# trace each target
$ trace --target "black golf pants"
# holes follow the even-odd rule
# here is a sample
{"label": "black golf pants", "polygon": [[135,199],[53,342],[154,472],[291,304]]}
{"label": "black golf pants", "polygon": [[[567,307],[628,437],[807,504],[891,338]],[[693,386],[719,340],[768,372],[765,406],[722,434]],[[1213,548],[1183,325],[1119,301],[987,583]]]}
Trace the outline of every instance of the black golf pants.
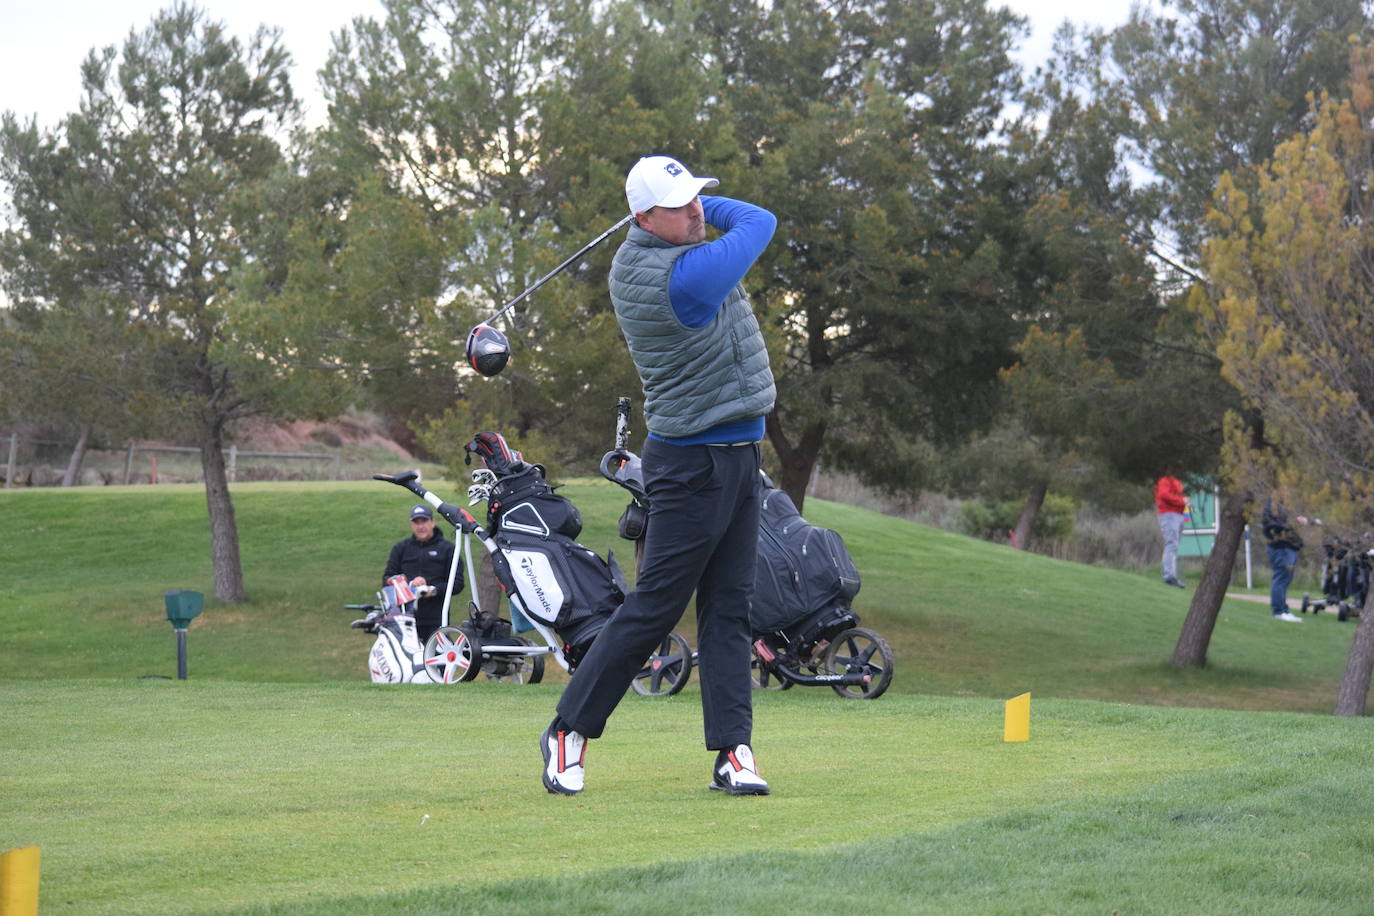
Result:
{"label": "black golf pants", "polygon": [[635,588],[608,622],[576,669],[557,707],[558,716],[567,726],[589,738],[600,737],[607,720],[650,655],[680,620],[692,593],[696,592],[698,660],[706,748],[714,750],[752,741],[751,635],[748,612],[754,584],[759,518],[760,454],[758,446],[675,445],[647,438],[642,462],[651,509],[642,564]]}

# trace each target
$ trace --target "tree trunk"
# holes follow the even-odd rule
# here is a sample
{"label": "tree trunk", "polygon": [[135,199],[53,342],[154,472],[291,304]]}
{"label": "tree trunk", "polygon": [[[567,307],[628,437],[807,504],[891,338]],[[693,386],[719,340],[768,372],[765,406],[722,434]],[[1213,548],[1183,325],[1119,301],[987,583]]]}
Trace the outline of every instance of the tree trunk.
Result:
{"label": "tree trunk", "polygon": [[[502,590],[494,572],[491,556],[487,551],[481,549],[476,571],[477,582],[470,586],[471,592],[475,597],[481,610],[499,615]],[[450,610],[450,622],[462,619]]]}
{"label": "tree trunk", "polygon": [[223,437],[221,427],[215,425],[203,431],[200,446],[205,489],[211,530],[215,598],[225,602],[240,602],[246,599],[234,510],[228,484],[223,451]]}
{"label": "tree trunk", "polygon": [[779,486],[793,501],[799,512],[803,511],[806,491],[824,439],[826,428],[825,423],[814,423],[804,428],[800,437],[795,443],[784,433],[776,409],[767,417],[766,424],[768,438],[781,463]]}
{"label": "tree trunk", "polygon": [[1012,546],[1021,550],[1028,550],[1034,524],[1046,496],[1048,485],[1047,481],[1038,481],[1033,484],[1012,535]]}
{"label": "tree trunk", "polygon": [[1339,687],[1335,710],[1335,715],[1352,716],[1364,716],[1374,665],[1374,588],[1369,588],[1347,660],[1346,668]]}
{"label": "tree trunk", "polygon": [[92,427],[89,423],[81,427],[80,433],[71,455],[61,483],[62,488],[74,486],[77,481],[86,452]]}
{"label": "tree trunk", "polygon": [[1172,666],[1180,668],[1205,666],[1208,647],[1220,609],[1230,582],[1237,552],[1242,541],[1246,522],[1244,509],[1249,496],[1245,491],[1228,493],[1219,515],[1218,529],[1213,548],[1206,562],[1200,583],[1193,596],[1171,660]]}

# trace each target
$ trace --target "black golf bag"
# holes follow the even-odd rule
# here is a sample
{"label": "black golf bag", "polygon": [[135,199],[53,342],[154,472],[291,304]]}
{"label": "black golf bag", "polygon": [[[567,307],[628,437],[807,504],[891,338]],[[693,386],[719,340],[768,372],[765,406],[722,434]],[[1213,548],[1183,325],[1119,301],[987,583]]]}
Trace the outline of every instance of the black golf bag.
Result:
{"label": "black golf bag", "polygon": [[613,558],[605,562],[592,550],[574,541],[582,530],[581,514],[547,482],[543,466],[525,462],[519,452],[512,451],[498,433],[482,432],[464,447],[469,456],[475,452],[494,477],[486,486],[487,532],[497,548],[491,555],[496,576],[519,611],[530,619],[552,627],[564,642],[563,651],[570,668],[574,667],[625,597],[628,587]]}
{"label": "black golf bag", "polygon": [[1352,617],[1358,617],[1366,599],[1371,577],[1370,556],[1342,543],[1329,542],[1323,545],[1325,557],[1322,585],[1327,604],[1337,606],[1339,619],[1344,621]]}
{"label": "black golf bag", "polygon": [[773,487],[767,476],[763,474],[755,591],[750,613],[751,627],[758,633],[780,636],[785,644],[805,651],[860,622],[850,603],[860,590],[860,576],[839,533],[811,525],[801,516],[787,493]]}

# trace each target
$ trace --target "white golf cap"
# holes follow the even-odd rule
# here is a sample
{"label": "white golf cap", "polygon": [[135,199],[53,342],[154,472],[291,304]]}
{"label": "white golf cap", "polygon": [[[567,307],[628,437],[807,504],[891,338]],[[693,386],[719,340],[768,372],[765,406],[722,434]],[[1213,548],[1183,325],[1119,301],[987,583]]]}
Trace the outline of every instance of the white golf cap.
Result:
{"label": "white golf cap", "polygon": [[691,202],[703,188],[719,186],[717,178],[693,176],[678,160],[665,156],[642,157],[629,172],[626,179],[626,196],[631,213],[645,212],[656,206],[679,207]]}

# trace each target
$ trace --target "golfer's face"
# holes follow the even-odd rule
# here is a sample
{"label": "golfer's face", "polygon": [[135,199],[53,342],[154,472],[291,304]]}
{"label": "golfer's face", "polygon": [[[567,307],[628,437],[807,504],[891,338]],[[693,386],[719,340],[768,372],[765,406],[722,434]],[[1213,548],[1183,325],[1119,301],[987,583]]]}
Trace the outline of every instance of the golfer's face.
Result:
{"label": "golfer's face", "polygon": [[412,532],[415,538],[422,541],[429,539],[432,535],[434,530],[434,523],[433,519],[419,518],[411,520]]}
{"label": "golfer's face", "polygon": [[699,197],[694,199],[684,206],[673,208],[658,206],[643,214],[641,226],[656,236],[674,245],[692,244],[705,241],[705,226],[703,210]]}

